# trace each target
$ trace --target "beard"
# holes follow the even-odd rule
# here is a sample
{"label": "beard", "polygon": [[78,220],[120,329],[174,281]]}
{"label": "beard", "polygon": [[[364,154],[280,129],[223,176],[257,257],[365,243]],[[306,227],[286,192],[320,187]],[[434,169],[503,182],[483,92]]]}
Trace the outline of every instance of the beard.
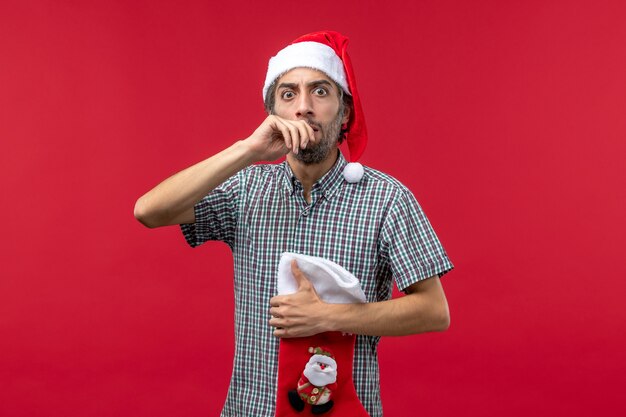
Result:
{"label": "beard", "polygon": [[325,160],[338,141],[341,132],[341,128],[344,110],[342,105],[335,119],[330,122],[325,124],[319,123],[308,117],[306,121],[309,125],[318,129],[321,134],[321,139],[314,144],[309,143],[305,149],[300,149],[298,153],[294,155],[294,158],[306,165],[318,164]]}

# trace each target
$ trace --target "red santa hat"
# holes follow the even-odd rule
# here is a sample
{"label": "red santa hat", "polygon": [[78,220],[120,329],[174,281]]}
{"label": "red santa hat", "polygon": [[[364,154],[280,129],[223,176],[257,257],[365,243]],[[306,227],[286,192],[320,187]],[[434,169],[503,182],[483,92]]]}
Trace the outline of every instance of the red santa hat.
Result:
{"label": "red santa hat", "polygon": [[334,360],[334,356],[331,351],[327,348],[323,347],[315,347],[311,346],[308,350],[313,356],[319,355],[328,357]]}
{"label": "red santa hat", "polygon": [[264,99],[270,86],[283,74],[292,69],[299,67],[313,68],[324,72],[342,88],[344,92],[352,96],[353,102],[353,107],[347,128],[346,139],[350,154],[350,162],[344,170],[344,176],[349,183],[359,182],[364,172],[361,164],[357,162],[364,151],[367,144],[367,131],[351,61],[347,53],[347,46],[349,39],[340,33],[332,31],[322,31],[307,34],[298,38],[270,59],[263,92]]}

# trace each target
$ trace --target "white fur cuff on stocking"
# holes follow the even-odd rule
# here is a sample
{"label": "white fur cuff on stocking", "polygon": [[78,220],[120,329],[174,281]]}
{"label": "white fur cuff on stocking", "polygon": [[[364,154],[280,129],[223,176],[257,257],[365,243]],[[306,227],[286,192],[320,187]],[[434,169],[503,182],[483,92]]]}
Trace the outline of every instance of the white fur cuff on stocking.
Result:
{"label": "white fur cuff on stocking", "polygon": [[291,262],[295,259],[300,269],[313,285],[317,293],[324,302],[340,304],[355,303],[366,303],[366,298],[359,281],[354,275],[339,265],[327,259],[293,253],[287,252],[282,254],[278,269],[277,291],[280,296],[297,292],[298,286],[291,271]]}

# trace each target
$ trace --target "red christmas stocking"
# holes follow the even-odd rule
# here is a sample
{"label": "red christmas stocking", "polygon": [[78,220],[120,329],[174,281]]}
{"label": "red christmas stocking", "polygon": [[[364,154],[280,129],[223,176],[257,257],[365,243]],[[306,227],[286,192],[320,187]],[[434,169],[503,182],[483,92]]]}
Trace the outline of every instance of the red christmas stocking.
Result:
{"label": "red christmas stocking", "polygon": [[[314,416],[369,417],[357,396],[352,378],[355,335],[346,335],[339,332],[328,332],[308,337],[280,339],[279,362],[276,408],[276,417]],[[280,295],[294,293],[297,289],[290,267],[292,259],[296,259],[299,267],[312,283],[321,299],[327,302],[365,302],[365,297],[356,278],[342,267],[328,260],[290,253],[284,253],[279,266],[278,291]]]}

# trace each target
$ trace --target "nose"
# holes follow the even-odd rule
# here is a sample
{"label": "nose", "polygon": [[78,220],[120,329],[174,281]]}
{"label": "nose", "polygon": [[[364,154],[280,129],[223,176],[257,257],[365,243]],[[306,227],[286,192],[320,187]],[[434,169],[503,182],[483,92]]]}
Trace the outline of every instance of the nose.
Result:
{"label": "nose", "polygon": [[296,109],[296,117],[305,117],[313,115],[313,108],[312,101],[310,95],[306,94],[299,94]]}

